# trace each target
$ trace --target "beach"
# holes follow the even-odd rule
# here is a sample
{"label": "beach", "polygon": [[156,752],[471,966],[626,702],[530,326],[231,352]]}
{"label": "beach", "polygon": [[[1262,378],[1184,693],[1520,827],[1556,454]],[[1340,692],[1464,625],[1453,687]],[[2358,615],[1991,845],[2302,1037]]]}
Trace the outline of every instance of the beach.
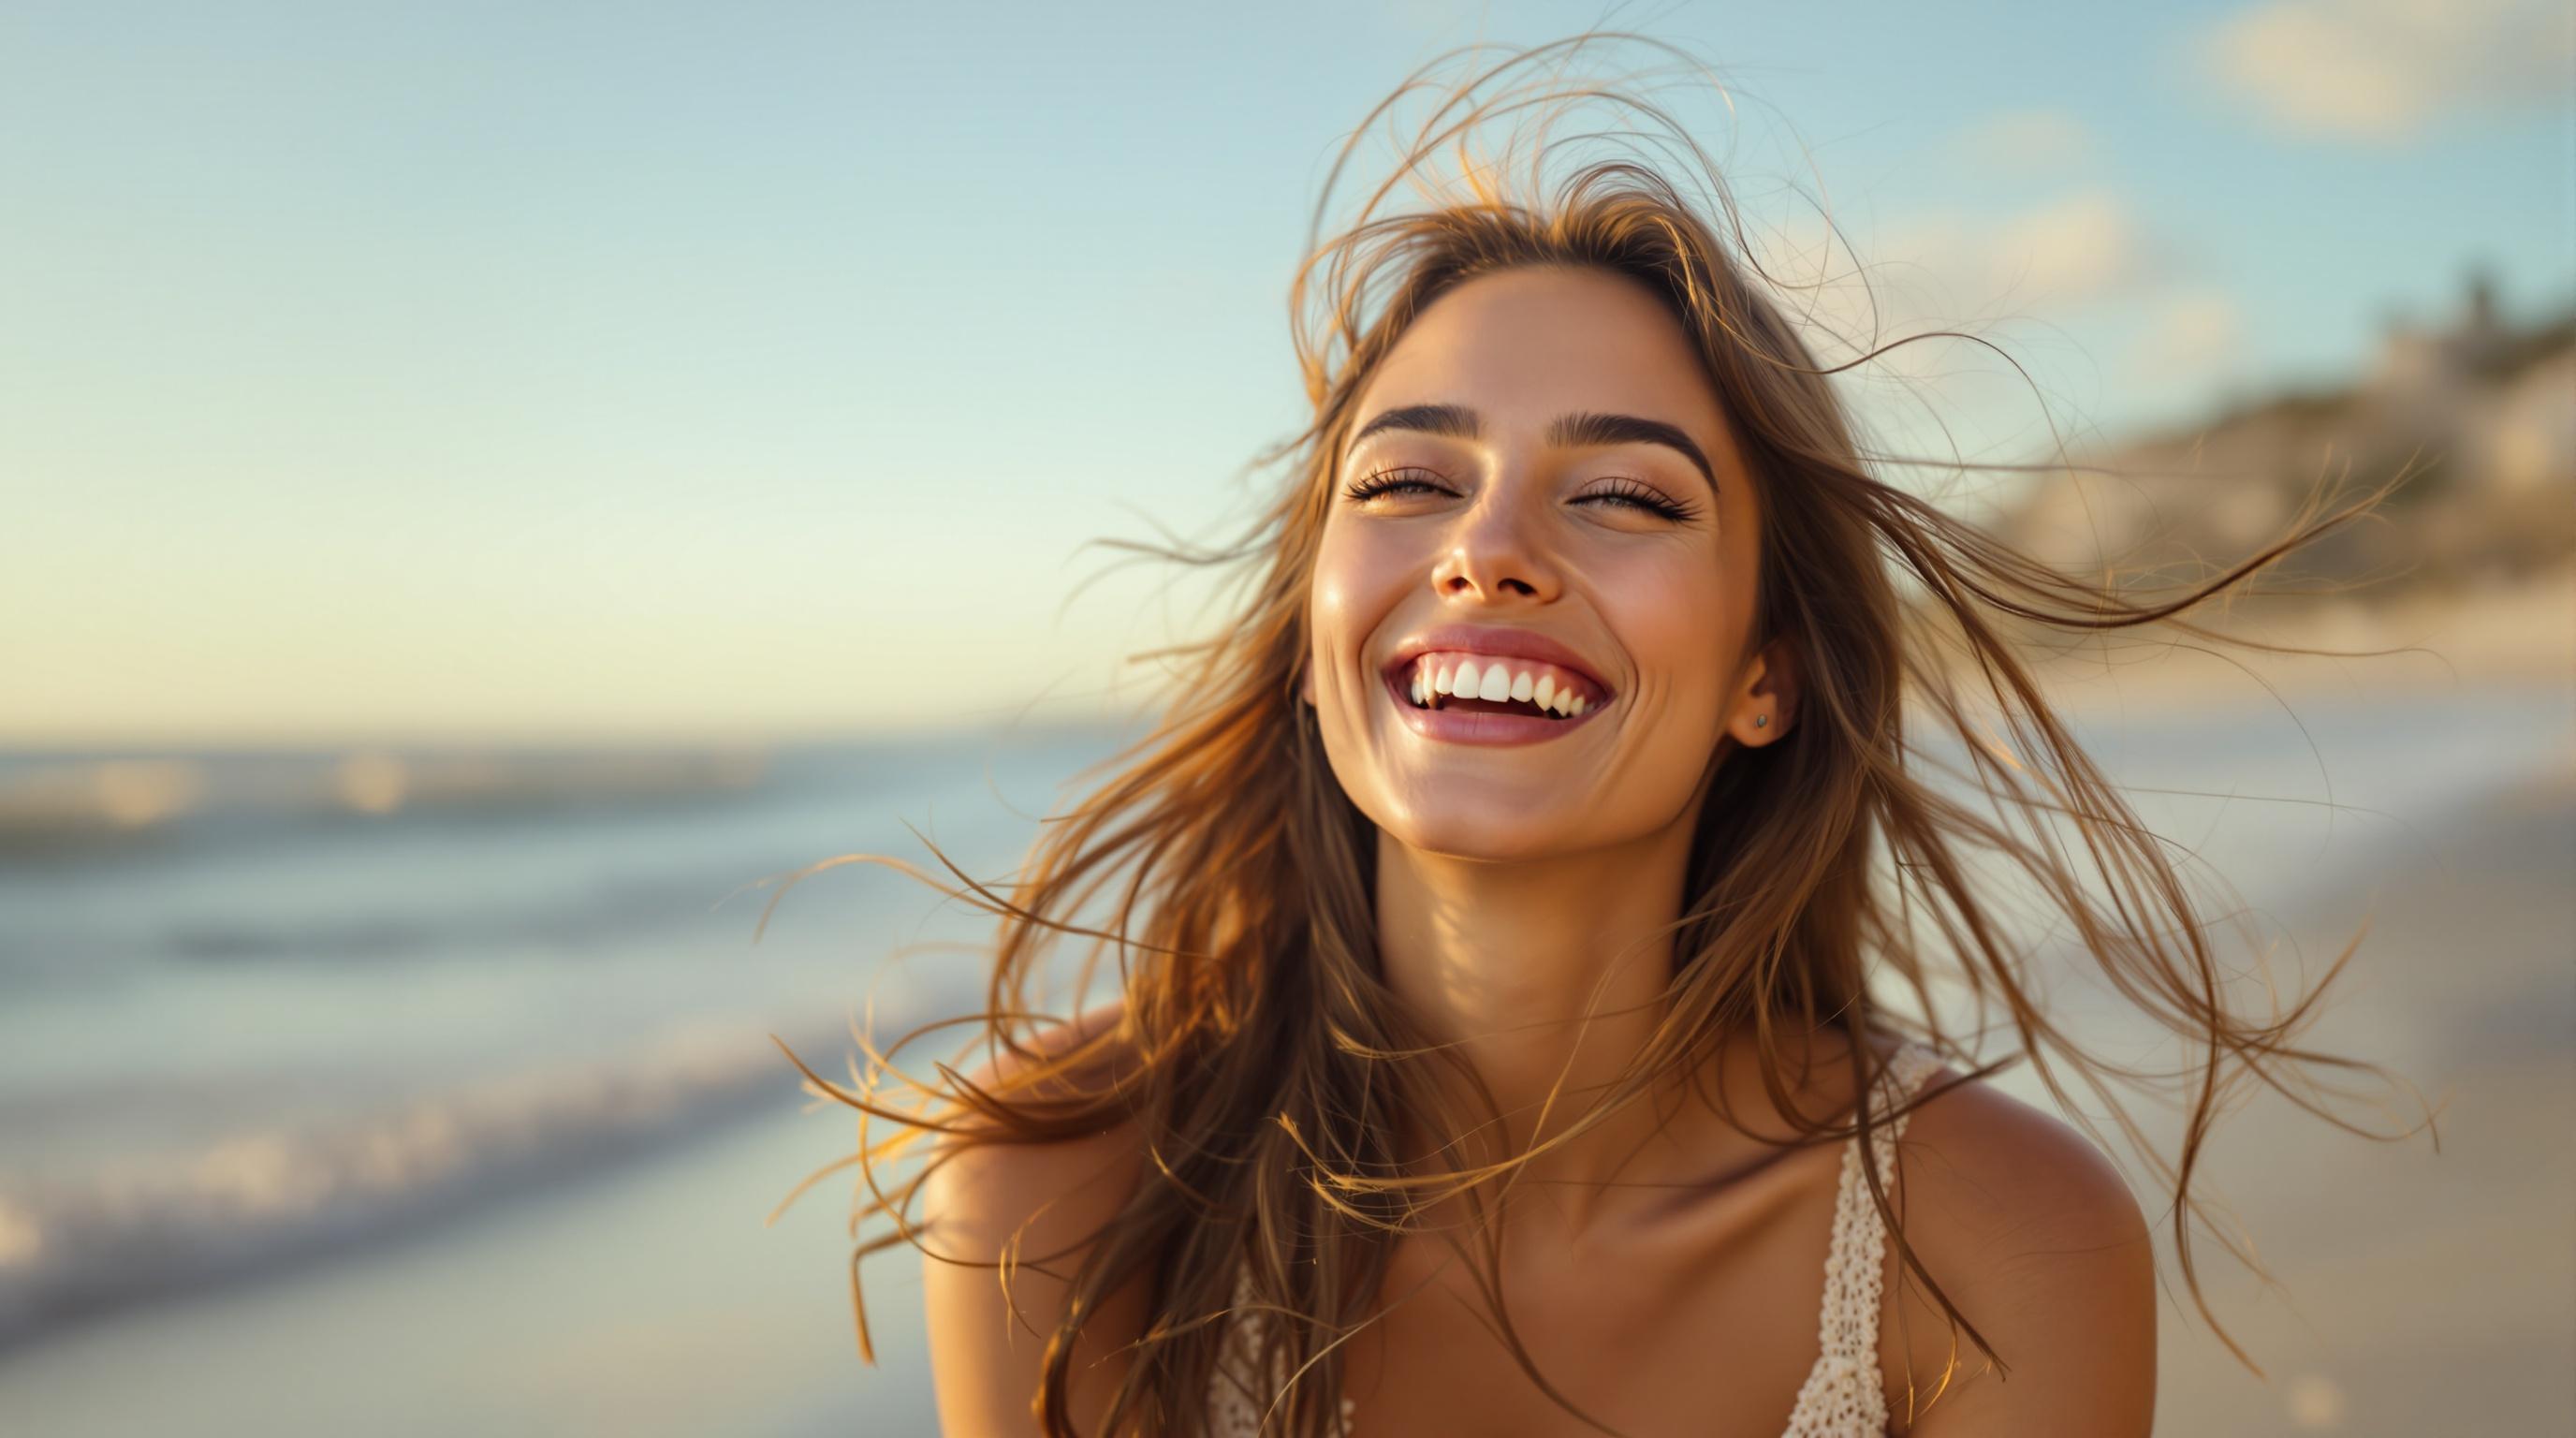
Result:
{"label": "beach", "polygon": [[[2269,1091],[2220,1126],[2208,1175],[2282,1287],[2269,1292],[2214,1245],[2202,1254],[2209,1298],[2231,1333],[2269,1373],[2268,1385],[2235,1361],[2187,1308],[2177,1269],[2166,1262],[2160,1431],[2195,1434],[2545,1432],[2565,1425],[2576,1398],[2576,1124],[2576,777],[2563,767],[2428,818],[2376,874],[2353,875],[2313,898],[2290,927],[2321,953],[2366,914],[2372,921],[2344,993],[2310,1036],[2314,1048],[2384,1064],[2421,1089],[2439,1132],[2378,1144],[2337,1131]],[[2423,1112],[2405,1090],[2384,1093],[2385,1117],[2348,1105],[2338,1110],[2366,1127],[2392,1133],[2420,1124]]]}
{"label": "beach", "polygon": [[[2344,1133],[2268,1093],[2222,1122],[2200,1182],[2251,1238],[2284,1289],[2267,1293],[2214,1242],[2194,1244],[2217,1315],[2269,1374],[2259,1381],[2206,1332],[2164,1242],[2161,1432],[2218,1434],[2542,1431],[2576,1409],[2566,1357],[2576,1339],[2576,954],[2576,715],[2566,686],[2495,680],[2470,688],[2217,706],[2085,710],[2074,721],[2155,826],[2179,836],[2274,927],[2278,978],[2313,977],[2367,917],[2370,929],[2311,1045],[2387,1065],[2437,1108],[2440,1133],[2383,1143]],[[351,1234],[193,1285],[56,1317],[0,1353],[0,1430],[46,1434],[313,1433],[930,1434],[936,1430],[918,1316],[918,1257],[898,1247],[865,1267],[879,1365],[859,1363],[845,1285],[847,1176],[824,1181],[767,1228],[762,1220],[798,1179],[849,1149],[847,1111],[814,1105],[748,1031],[720,1044],[718,1096],[562,1167],[498,1162],[489,1193],[417,1211],[376,1209]],[[880,874],[851,889],[876,895],[847,912],[818,897],[802,939],[790,898],[775,953],[804,953],[741,1014],[801,1015],[809,1062],[838,1077],[846,1048],[827,1036],[871,992],[880,1034],[972,995],[926,957],[877,973],[880,939],[940,932],[925,906],[884,908],[909,882]],[[944,843],[982,790],[985,766],[970,753],[904,760],[913,788],[856,784],[832,791],[849,813],[932,815]],[[1028,751],[1004,788],[1027,809],[1095,746]],[[2395,1133],[2422,1118],[2403,1089],[2336,1108],[2362,1127]],[[991,807],[976,840],[996,864],[1026,840],[1024,817]],[[626,832],[628,862],[702,826],[684,806],[649,845]],[[669,984],[654,1012],[717,1011],[706,988]],[[2108,1014],[2086,1033],[2124,1053],[2150,1036]],[[2028,1099],[2047,1101],[2018,1068],[1997,1080]],[[845,926],[876,915],[862,943]]]}

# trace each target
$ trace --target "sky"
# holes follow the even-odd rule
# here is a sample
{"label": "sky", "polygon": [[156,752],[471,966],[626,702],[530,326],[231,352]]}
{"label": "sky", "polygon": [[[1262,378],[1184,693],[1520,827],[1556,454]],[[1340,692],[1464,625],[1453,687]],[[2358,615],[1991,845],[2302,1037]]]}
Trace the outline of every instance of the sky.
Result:
{"label": "sky", "polygon": [[[2302,0],[2146,5],[1346,4],[164,4],[6,2],[0,21],[0,747],[73,748],[799,738],[1092,717],[1138,703],[1156,667],[1127,657],[1201,632],[1212,595],[1086,540],[1223,537],[1250,517],[1270,477],[1245,466],[1305,423],[1285,301],[1328,166],[1372,106],[1419,66],[1457,45],[1531,45],[1608,24],[1686,46],[1731,92],[1661,93],[1720,162],[1768,260],[1808,276],[1827,315],[1849,321],[1872,293],[1889,334],[1965,325],[2006,349],[2033,385],[1969,345],[1915,344],[1846,382],[1873,432],[2004,461],[2204,414],[2227,399],[2354,377],[2393,317],[2436,324],[2456,311],[2470,265],[2491,267],[2508,317],[2537,320],[2576,302],[2576,11],[2559,0]],[[1384,142],[1359,150],[1343,194],[1388,173]],[[1670,59],[1633,47],[1602,54],[1613,68]]]}

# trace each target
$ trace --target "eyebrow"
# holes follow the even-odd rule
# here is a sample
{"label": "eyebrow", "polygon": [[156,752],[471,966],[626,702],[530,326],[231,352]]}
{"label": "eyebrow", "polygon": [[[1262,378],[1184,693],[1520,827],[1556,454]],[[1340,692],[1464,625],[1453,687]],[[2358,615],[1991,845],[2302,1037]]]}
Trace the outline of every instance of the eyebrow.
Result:
{"label": "eyebrow", "polygon": [[[1714,491],[1720,487],[1712,465],[1700,447],[1681,428],[1665,422],[1632,415],[1591,412],[1569,412],[1551,422],[1544,439],[1551,447],[1588,447],[1651,443],[1673,449],[1691,462]],[[1448,438],[1481,439],[1483,430],[1480,414],[1471,408],[1455,404],[1420,404],[1384,410],[1361,426],[1351,439],[1351,450],[1380,431],[1407,430]]]}

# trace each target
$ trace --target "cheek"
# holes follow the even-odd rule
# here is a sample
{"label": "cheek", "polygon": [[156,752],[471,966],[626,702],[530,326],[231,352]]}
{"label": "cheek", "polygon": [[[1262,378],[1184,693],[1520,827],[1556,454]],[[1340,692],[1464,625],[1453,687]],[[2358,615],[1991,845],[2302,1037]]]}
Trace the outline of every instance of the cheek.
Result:
{"label": "cheek", "polygon": [[[1629,562],[1616,568],[1616,581],[1600,594],[1605,614],[1639,669],[1677,697],[1696,697],[1724,686],[1730,642],[1748,621],[1741,606],[1749,601],[1749,587],[1732,583],[1721,558],[1698,549]],[[1741,586],[1748,592],[1741,602],[1734,592]]]}
{"label": "cheek", "polygon": [[1309,598],[1310,629],[1320,664],[1332,669],[1354,660],[1406,585],[1404,559],[1380,537],[1357,528],[1329,527],[1318,548]]}

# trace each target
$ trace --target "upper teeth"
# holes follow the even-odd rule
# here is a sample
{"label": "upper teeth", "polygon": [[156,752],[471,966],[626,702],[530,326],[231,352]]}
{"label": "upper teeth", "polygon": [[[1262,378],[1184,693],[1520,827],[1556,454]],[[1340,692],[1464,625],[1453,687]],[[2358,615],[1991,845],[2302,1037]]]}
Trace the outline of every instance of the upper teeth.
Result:
{"label": "upper teeth", "polygon": [[1434,696],[1450,696],[1496,702],[1510,700],[1533,703],[1539,707],[1569,717],[1585,713],[1592,703],[1576,678],[1554,666],[1458,654],[1424,654],[1415,661],[1409,688],[1414,703],[1427,705]]}

